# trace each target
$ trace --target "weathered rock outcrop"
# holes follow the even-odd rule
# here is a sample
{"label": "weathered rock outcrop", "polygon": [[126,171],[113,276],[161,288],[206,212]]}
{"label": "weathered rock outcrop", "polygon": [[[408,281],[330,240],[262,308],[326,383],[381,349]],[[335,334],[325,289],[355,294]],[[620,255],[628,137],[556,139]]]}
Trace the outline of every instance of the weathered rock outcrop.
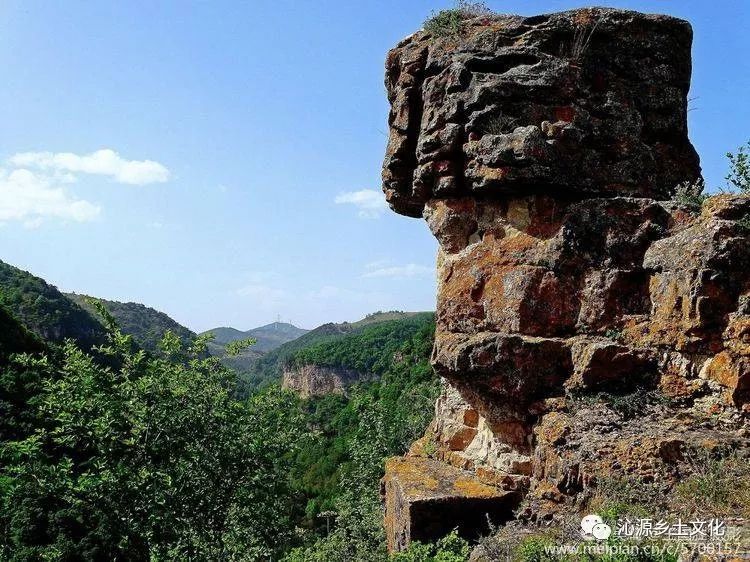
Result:
{"label": "weathered rock outcrop", "polygon": [[[390,206],[399,214],[424,217],[439,242],[437,324],[433,364],[446,383],[427,435],[413,446],[409,458],[430,458],[430,463],[411,463],[407,479],[389,462],[384,487],[389,546],[399,550],[414,536],[428,539],[434,523],[423,510],[404,509],[428,496],[445,464],[498,491],[494,496],[482,491],[486,513],[507,517],[507,493],[522,493],[534,508],[529,517],[543,517],[577,501],[600,478],[621,474],[673,483],[685,469],[683,454],[693,447],[747,446],[750,383],[750,234],[741,218],[750,216],[750,198],[725,195],[711,198],[697,214],[669,200],[678,184],[700,178],[699,160],[687,136],[686,111],[691,68],[691,27],[676,18],[609,9],[584,9],[536,17],[496,16],[467,20],[462,35],[438,38],[423,31],[409,37],[388,54],[385,80],[391,105],[389,142],[383,170],[383,188]],[[653,404],[645,399],[639,420],[626,420],[610,408],[580,398],[601,394],[655,393],[665,398]],[[445,495],[453,514],[472,504],[470,493]]]}
{"label": "weathered rock outcrop", "polygon": [[301,365],[303,366],[286,367],[282,373],[282,388],[294,390],[303,398],[309,398],[315,396],[321,396],[329,394],[345,394],[347,387],[354,383],[371,379],[372,377],[350,369],[313,365]]}

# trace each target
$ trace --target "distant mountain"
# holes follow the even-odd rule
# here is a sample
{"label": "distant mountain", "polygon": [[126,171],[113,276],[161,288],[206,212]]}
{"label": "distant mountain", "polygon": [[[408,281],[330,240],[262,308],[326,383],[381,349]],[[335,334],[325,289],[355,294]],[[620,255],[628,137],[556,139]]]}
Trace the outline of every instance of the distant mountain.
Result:
{"label": "distant mountain", "polygon": [[66,339],[73,339],[86,349],[105,342],[105,329],[92,315],[53,286],[32,274],[0,261],[0,303],[25,327],[44,340],[60,343]]}
{"label": "distant mountain", "polygon": [[[95,298],[100,301],[115,319],[123,333],[130,335],[138,346],[147,351],[154,353],[159,352],[159,344],[168,329],[180,339],[184,347],[189,346],[197,336],[196,334],[164,313],[138,303],[130,302],[126,303]],[[89,301],[92,297],[83,294],[69,293],[67,297],[96,317],[96,313]]]}
{"label": "distant mountain", "polygon": [[[224,365],[244,375],[263,354],[273,350],[285,343],[304,335],[307,331],[288,323],[275,322],[267,325],[245,331],[238,330],[230,327],[221,327],[206,331],[202,334],[210,334],[214,335],[214,340],[208,344],[208,352],[221,359]],[[242,351],[238,356],[227,356],[225,346],[230,342],[255,337],[256,343]]]}
{"label": "distant mountain", "polygon": [[368,315],[364,318],[356,322],[330,323],[324,324],[270,351],[250,364],[246,371],[242,376],[246,383],[247,388],[251,390],[272,381],[280,380],[284,367],[292,361],[296,353],[315,344],[336,340],[350,334],[355,333],[369,326],[396,320],[401,320],[432,313],[393,311],[383,312],[379,311]]}
{"label": "distant mountain", "polygon": [[256,338],[256,344],[252,346],[253,350],[259,352],[267,352],[278,347],[287,342],[295,339],[305,334],[308,330],[302,329],[288,323],[276,322],[270,324],[249,330],[244,332],[230,327],[222,327],[209,330],[203,334],[212,334],[214,337],[214,343],[225,345],[234,341],[250,338]]}

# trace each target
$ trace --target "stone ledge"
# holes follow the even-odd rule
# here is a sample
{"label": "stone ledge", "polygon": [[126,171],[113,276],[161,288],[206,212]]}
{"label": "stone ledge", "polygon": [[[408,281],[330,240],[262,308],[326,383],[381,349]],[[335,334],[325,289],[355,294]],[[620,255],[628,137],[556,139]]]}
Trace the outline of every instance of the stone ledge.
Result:
{"label": "stone ledge", "polygon": [[401,551],[413,540],[424,541],[435,540],[445,535],[455,528],[462,537],[475,538],[488,531],[488,519],[494,524],[500,524],[510,519],[521,498],[519,493],[500,489],[483,483],[472,473],[432,459],[413,457],[395,457],[387,460],[381,489],[385,510],[385,524],[389,551]]}

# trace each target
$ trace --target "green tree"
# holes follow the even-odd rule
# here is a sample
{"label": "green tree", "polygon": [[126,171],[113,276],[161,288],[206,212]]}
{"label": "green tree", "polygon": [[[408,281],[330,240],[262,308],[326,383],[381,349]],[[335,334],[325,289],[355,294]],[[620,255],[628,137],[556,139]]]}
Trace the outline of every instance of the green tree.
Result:
{"label": "green tree", "polygon": [[[103,367],[69,341],[64,347],[59,365],[45,357],[17,356],[13,363],[38,372],[43,387],[38,398],[39,427],[27,438],[4,442],[0,448],[0,556],[13,560],[258,560],[279,554],[292,541],[294,494],[290,489],[283,457],[295,448],[301,429],[294,396],[274,388],[243,403],[233,399],[234,375],[214,359],[199,358],[206,342],[202,342],[189,351],[194,355],[188,362],[149,357],[113,326],[109,317],[109,343],[99,351],[117,360],[118,368]],[[182,354],[179,339],[166,336],[162,348],[172,354]]]}

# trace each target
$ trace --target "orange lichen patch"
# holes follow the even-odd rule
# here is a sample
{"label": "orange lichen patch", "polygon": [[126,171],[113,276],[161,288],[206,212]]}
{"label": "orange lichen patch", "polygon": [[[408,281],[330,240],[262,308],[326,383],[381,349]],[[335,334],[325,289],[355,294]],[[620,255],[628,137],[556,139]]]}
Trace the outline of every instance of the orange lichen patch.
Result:
{"label": "orange lichen patch", "polygon": [[397,478],[405,492],[418,492],[421,494],[438,491],[441,485],[440,480],[430,472],[423,470],[424,465],[423,460],[418,457],[392,457],[386,460],[385,468],[386,478]]}
{"label": "orange lichen patch", "polygon": [[453,489],[460,495],[475,498],[486,498],[495,497],[499,494],[497,488],[488,486],[472,475],[471,477],[460,477],[454,482]]}
{"label": "orange lichen patch", "polygon": [[698,380],[689,380],[684,377],[677,371],[673,369],[669,369],[661,374],[658,388],[663,395],[670,398],[686,398],[695,395],[703,385],[702,381]]}
{"label": "orange lichen patch", "polygon": [[730,320],[724,333],[725,346],[735,354],[740,355],[750,356],[750,315],[734,314],[730,316]]}
{"label": "orange lichen patch", "polygon": [[523,474],[511,474],[486,466],[480,465],[475,468],[476,476],[485,484],[510,491],[515,490],[524,490],[528,489],[530,483],[531,465],[531,461],[526,461],[527,465],[524,467]]}
{"label": "orange lichen patch", "polygon": [[708,365],[706,369],[706,377],[717,382],[721,385],[735,390],[739,381],[739,370],[736,363],[728,352],[724,351],[713,357]]}
{"label": "orange lichen patch", "polygon": [[551,412],[544,416],[542,422],[537,428],[535,432],[538,441],[553,445],[561,444],[570,433],[572,429],[570,424],[571,420],[568,415],[560,412]]}
{"label": "orange lichen patch", "polygon": [[701,218],[704,219],[712,217],[726,218],[742,218],[733,216],[727,217],[727,214],[732,215],[737,214],[737,201],[740,196],[731,194],[719,194],[708,197],[704,202],[702,207]]}
{"label": "orange lichen patch", "polygon": [[499,167],[492,167],[483,165],[478,167],[478,173],[488,180],[494,180],[499,181],[505,179],[506,177],[514,172],[514,168],[509,166]]}
{"label": "orange lichen patch", "polygon": [[434,499],[454,497],[475,498],[489,498],[506,496],[506,492],[495,487],[483,483],[471,473],[435,460],[417,457],[393,457],[386,460],[384,481],[397,483],[404,497],[411,501],[419,499]]}
{"label": "orange lichen patch", "polygon": [[714,356],[705,368],[705,376],[708,378],[717,382],[728,389],[729,395],[729,399],[740,406],[750,400],[750,358],[734,355],[727,351],[724,351]]}

